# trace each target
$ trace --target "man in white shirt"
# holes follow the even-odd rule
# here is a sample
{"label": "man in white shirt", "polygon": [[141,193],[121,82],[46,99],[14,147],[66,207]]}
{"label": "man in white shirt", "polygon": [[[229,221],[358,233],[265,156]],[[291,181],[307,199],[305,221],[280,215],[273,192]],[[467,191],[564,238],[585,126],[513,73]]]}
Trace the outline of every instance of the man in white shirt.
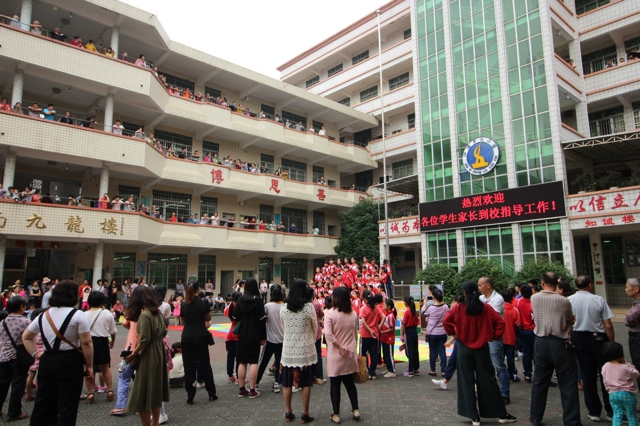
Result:
{"label": "man in white shirt", "polygon": [[[510,380],[508,370],[504,362],[504,351],[502,339],[489,343],[491,358],[499,380],[503,400],[505,404],[510,404]],[[496,292],[494,286],[494,282],[491,277],[485,276],[479,279],[478,287],[481,294],[480,300],[490,306],[499,314],[504,318],[504,300],[501,295]]]}
{"label": "man in white shirt", "polygon": [[122,125],[120,120],[116,120],[115,124],[113,126],[113,134],[121,135],[123,134],[124,126]]}
{"label": "man in white shirt", "polygon": [[602,352],[602,348],[607,341],[615,341],[615,334],[611,320],[613,314],[603,297],[594,294],[593,280],[589,275],[577,277],[575,283],[578,290],[575,294],[569,297],[575,319],[572,336],[582,374],[584,390],[584,397],[589,416],[592,421],[598,422],[602,420],[600,416],[602,407],[597,388],[599,380],[601,387],[606,415],[604,419],[608,421],[613,417],[613,412],[606,389],[602,380],[602,376],[598,379],[599,373],[606,361]]}

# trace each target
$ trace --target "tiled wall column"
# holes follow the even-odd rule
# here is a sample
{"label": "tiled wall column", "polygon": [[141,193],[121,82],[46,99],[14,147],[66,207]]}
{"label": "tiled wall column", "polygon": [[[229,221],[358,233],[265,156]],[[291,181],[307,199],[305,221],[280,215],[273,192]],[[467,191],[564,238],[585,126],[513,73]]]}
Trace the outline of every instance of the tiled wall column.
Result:
{"label": "tiled wall column", "polygon": [[523,258],[522,241],[520,228],[520,224],[516,223],[511,224],[512,230],[513,251],[514,255],[514,269],[517,271],[521,270],[523,265]]}
{"label": "tiled wall column", "polygon": [[118,54],[119,50],[119,27],[117,26],[113,26],[112,29],[111,38],[111,42],[110,46],[114,51],[116,55]]}
{"label": "tiled wall column", "polygon": [[114,105],[114,96],[112,93],[108,93],[106,97],[104,115],[104,132],[112,132],[113,119]]}
{"label": "tiled wall column", "polygon": [[14,180],[16,163],[16,152],[12,151],[9,151],[6,156],[5,163],[4,171],[3,184],[2,182],[4,188],[8,188],[14,184]]}
{"label": "tiled wall column", "polygon": [[22,103],[23,92],[24,78],[24,71],[21,69],[16,69],[14,76],[13,82],[12,97],[12,106],[19,102]]}
{"label": "tiled wall column", "polygon": [[99,196],[100,197],[104,196],[102,195],[109,192],[109,180],[110,170],[108,165],[104,164],[103,164],[101,173],[100,177]]}
{"label": "tiled wall column", "polygon": [[21,27],[24,31],[30,31],[30,26],[32,15],[32,0],[22,0],[21,9],[21,13],[20,17]]}
{"label": "tiled wall column", "polygon": [[103,261],[104,253],[104,241],[100,241],[96,244],[94,256],[93,273],[93,282],[91,283],[94,290],[98,289],[97,288],[97,280],[102,278]]}

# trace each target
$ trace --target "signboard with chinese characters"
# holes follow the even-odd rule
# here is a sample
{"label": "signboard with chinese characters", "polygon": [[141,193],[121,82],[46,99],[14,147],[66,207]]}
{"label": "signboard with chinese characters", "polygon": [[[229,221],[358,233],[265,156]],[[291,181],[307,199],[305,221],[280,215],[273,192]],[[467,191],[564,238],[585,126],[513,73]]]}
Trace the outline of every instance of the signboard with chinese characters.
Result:
{"label": "signboard with chinese characters", "polygon": [[[393,219],[389,219],[389,236],[400,235],[419,235],[420,228],[419,219],[417,216],[409,216],[405,217]],[[383,220],[378,223],[379,231],[379,236],[381,237],[385,235],[385,224]]]}
{"label": "signboard with chinese characters", "polygon": [[528,221],[564,217],[566,216],[564,191],[562,181],[542,184],[494,192],[419,204],[420,231],[427,232],[437,230]]}
{"label": "signboard with chinese characters", "polygon": [[594,192],[592,193],[569,196],[567,199],[568,211],[571,229],[583,229],[640,223],[640,187],[632,187],[628,188]]}

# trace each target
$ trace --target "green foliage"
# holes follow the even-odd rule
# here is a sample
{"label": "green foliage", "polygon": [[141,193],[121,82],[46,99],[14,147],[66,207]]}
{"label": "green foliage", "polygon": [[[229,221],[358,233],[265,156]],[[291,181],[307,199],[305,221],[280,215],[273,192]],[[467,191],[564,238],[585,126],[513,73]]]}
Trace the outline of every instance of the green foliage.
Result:
{"label": "green foliage", "polygon": [[461,293],[460,283],[461,285],[460,277],[457,271],[445,265],[436,263],[430,264],[416,275],[414,282],[422,281],[426,284],[439,284],[444,281],[444,294],[445,302],[449,304],[451,301],[454,295]]}
{"label": "green foliage", "polygon": [[535,260],[530,260],[525,263],[520,271],[516,275],[516,279],[522,282],[526,282],[532,279],[536,279],[539,283],[541,277],[544,272],[554,272],[557,276],[562,278],[562,281],[568,281],[573,287],[574,283],[574,278],[569,270],[559,261],[551,261],[548,257],[542,256]]}
{"label": "green foliage", "polygon": [[355,205],[347,211],[341,214],[341,218],[342,232],[335,250],[339,258],[353,257],[360,261],[364,255],[370,259],[379,259],[380,255],[379,245],[378,214],[377,206],[371,200],[367,199]]}
{"label": "green foliage", "polygon": [[489,276],[493,279],[496,291],[499,292],[503,291],[509,285],[511,278],[504,274],[501,265],[496,265],[488,259],[480,259],[476,260],[472,260],[465,264],[460,271],[459,275],[462,283],[468,280],[478,281],[482,276]]}

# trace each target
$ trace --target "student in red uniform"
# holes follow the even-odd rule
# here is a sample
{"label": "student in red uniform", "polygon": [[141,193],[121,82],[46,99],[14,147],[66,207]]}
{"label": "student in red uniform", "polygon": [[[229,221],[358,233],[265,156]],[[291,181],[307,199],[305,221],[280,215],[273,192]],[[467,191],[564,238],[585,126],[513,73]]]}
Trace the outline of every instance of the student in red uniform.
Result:
{"label": "student in red uniform", "polygon": [[337,271],[337,268],[335,264],[334,263],[333,259],[329,259],[329,262],[327,270],[330,275],[335,275]]}
{"label": "student in red uniform", "polygon": [[521,350],[523,354],[523,371],[525,382],[531,383],[532,371],[532,364],[535,341],[535,336],[534,331],[535,325],[533,317],[533,313],[530,299],[533,291],[531,287],[522,285],[521,290],[522,297],[519,301],[517,310],[519,311],[521,323],[521,331],[519,341]]}
{"label": "student in red uniform", "polygon": [[511,289],[506,289],[502,292],[502,296],[505,302],[504,307],[504,311],[505,331],[503,337],[504,352],[507,360],[507,365],[509,372],[510,380],[513,382],[519,382],[520,380],[517,375],[517,371],[515,365],[515,353],[517,341],[516,332],[516,328],[520,326],[521,321],[519,312],[517,308],[513,306],[512,301],[515,300],[514,295],[514,291]]}
{"label": "student in red uniform", "polygon": [[376,260],[374,259],[372,259],[367,268],[369,273],[373,276],[377,271],[376,271],[378,267],[376,264]]}
{"label": "student in red uniform", "polygon": [[366,256],[364,256],[363,259],[362,269],[363,268],[366,270],[362,273],[365,274],[368,272],[368,271],[370,264]]}
{"label": "student in red uniform", "polygon": [[401,341],[406,344],[405,353],[408,359],[407,369],[402,375],[406,377],[412,377],[415,375],[419,375],[419,359],[418,344],[417,327],[419,324],[419,319],[418,314],[416,311],[414,298],[410,296],[406,296],[404,299],[404,304],[406,309],[401,324]]}
{"label": "student in red uniform", "polygon": [[314,281],[317,283],[322,283],[323,281],[323,276],[321,271],[319,267],[317,267],[316,270],[316,272],[314,276]]}
{"label": "student in red uniform", "polygon": [[369,355],[369,363],[368,365],[369,379],[375,380],[378,357],[378,350],[377,345],[379,333],[379,325],[381,317],[380,311],[376,307],[374,296],[371,292],[365,291],[362,297],[364,304],[360,311],[361,325],[360,331],[361,339],[361,356],[366,356],[367,352]]}
{"label": "student in red uniform", "polygon": [[359,265],[357,263],[355,258],[353,256],[351,259],[350,272],[352,276],[353,279],[355,280],[360,271]]}
{"label": "student in red uniform", "polygon": [[380,324],[380,339],[384,361],[388,371],[383,377],[388,378],[395,378],[396,376],[394,358],[395,327],[397,315],[394,302],[392,299],[386,299],[384,303],[384,314]]}

